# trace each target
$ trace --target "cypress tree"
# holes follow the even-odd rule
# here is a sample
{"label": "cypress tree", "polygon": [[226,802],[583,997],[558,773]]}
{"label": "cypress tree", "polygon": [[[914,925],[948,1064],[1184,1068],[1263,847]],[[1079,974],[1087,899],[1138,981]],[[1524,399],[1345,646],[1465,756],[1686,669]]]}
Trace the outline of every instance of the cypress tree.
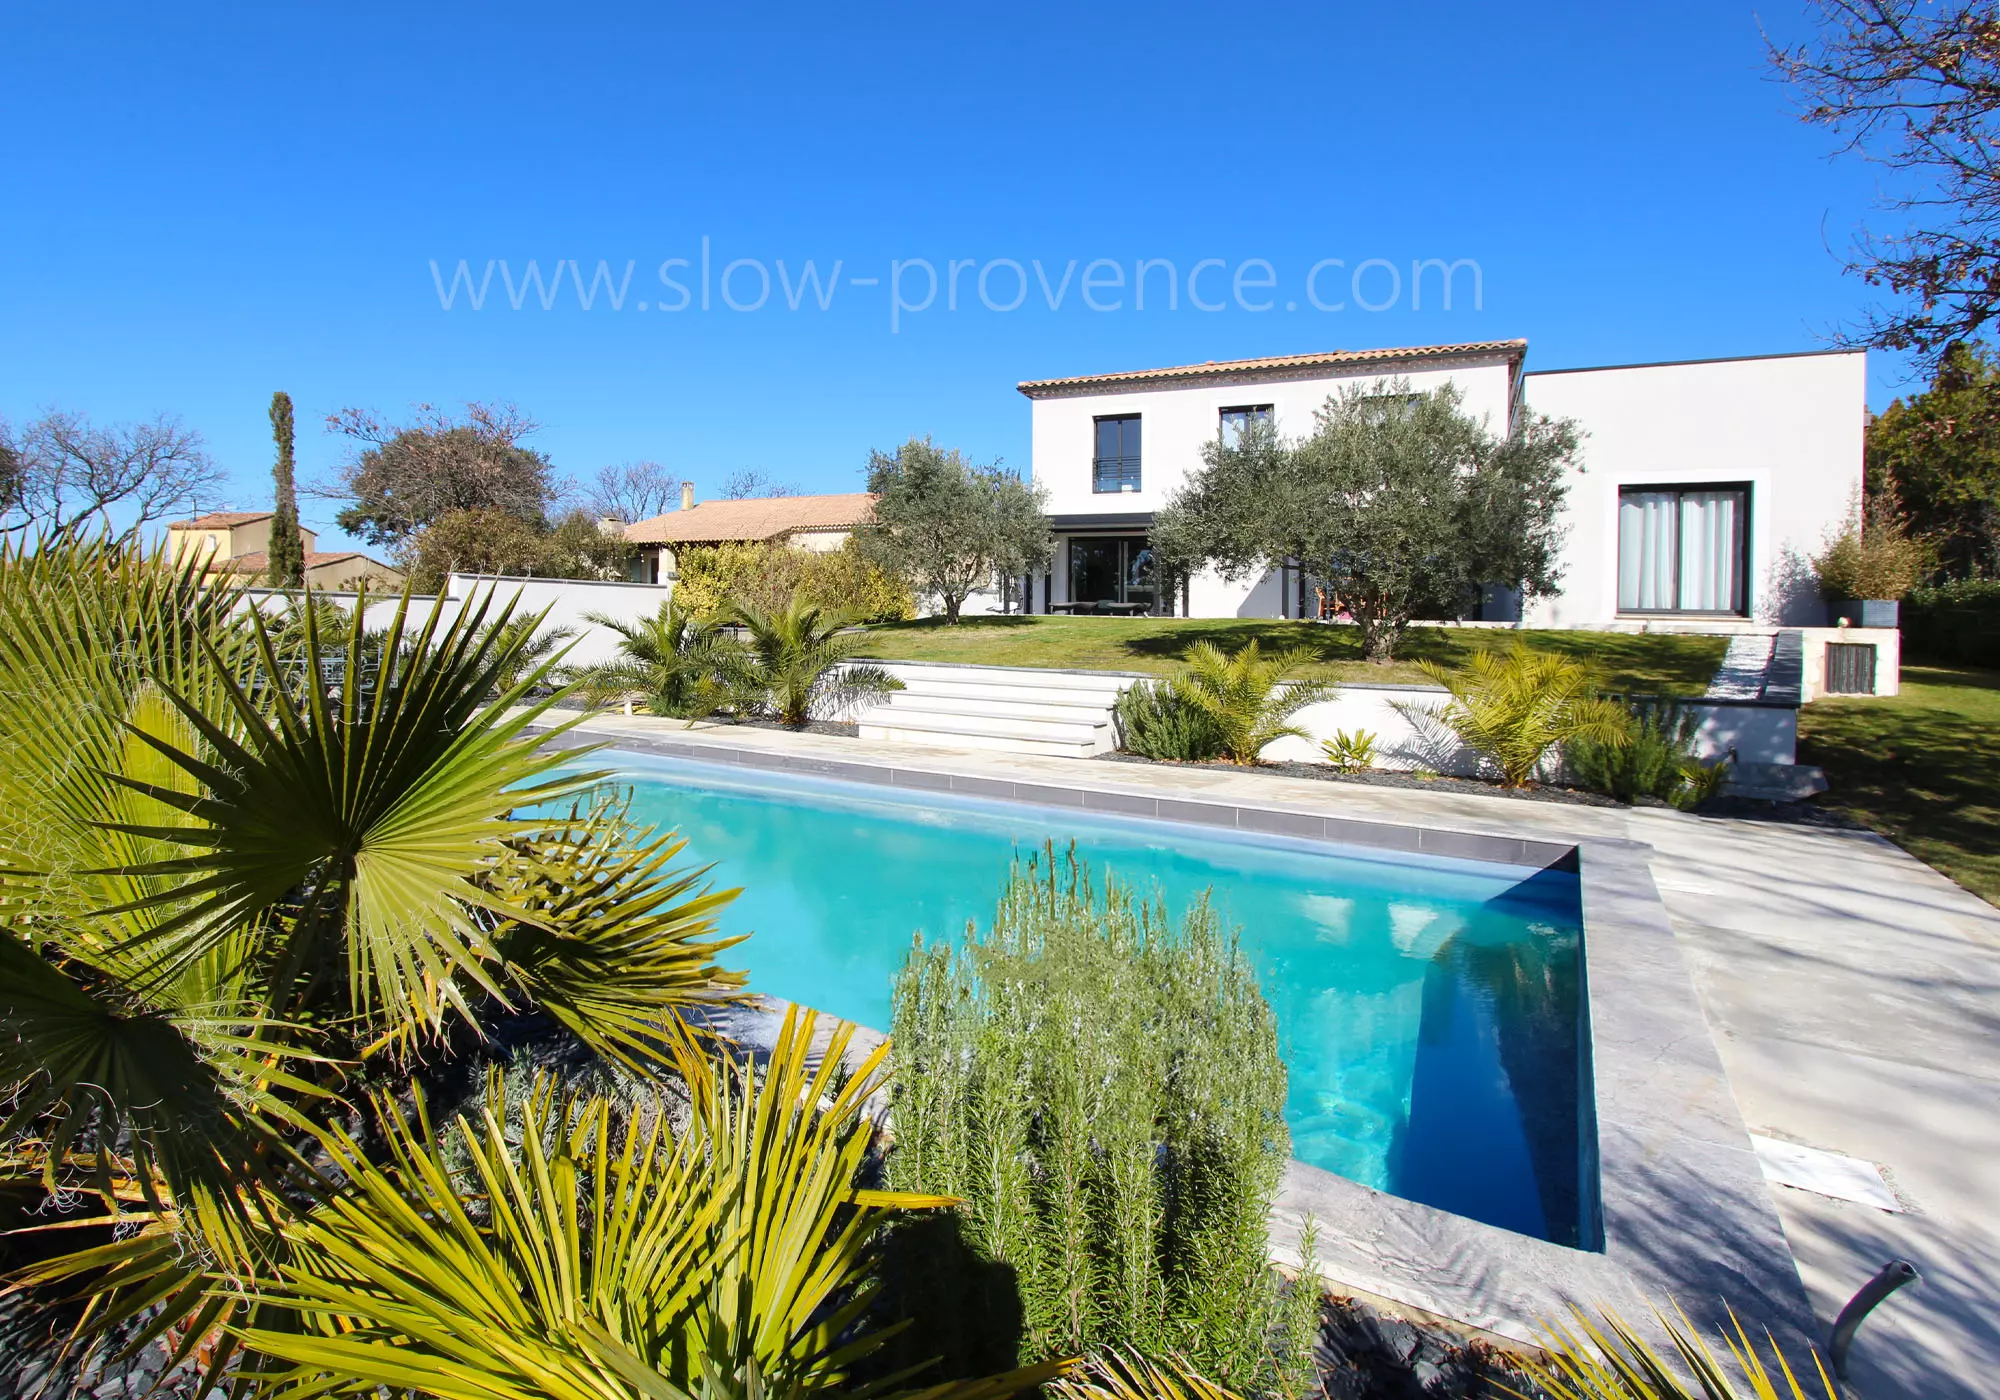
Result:
{"label": "cypress tree", "polygon": [[275,502],[268,556],[269,577],[272,584],[279,587],[298,587],[304,583],[305,554],[295,495],[293,404],[287,392],[279,391],[273,394],[270,415],[277,454],[273,470]]}

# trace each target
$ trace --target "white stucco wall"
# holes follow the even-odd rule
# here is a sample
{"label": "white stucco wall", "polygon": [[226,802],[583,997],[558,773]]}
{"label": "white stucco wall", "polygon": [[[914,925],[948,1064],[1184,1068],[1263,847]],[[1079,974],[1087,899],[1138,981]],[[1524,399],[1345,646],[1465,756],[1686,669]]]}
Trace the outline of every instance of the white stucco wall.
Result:
{"label": "white stucco wall", "polygon": [[1866,383],[1863,351],[1526,374],[1523,400],[1536,413],[1576,419],[1584,431],[1581,473],[1573,481],[1567,505],[1563,592],[1528,605],[1528,625],[1560,627],[1617,621],[1618,487],[1749,482],[1749,601],[1752,620],[1802,624],[1824,617],[1809,576],[1799,579],[1795,568],[1846,520],[1861,483]]}
{"label": "white stucco wall", "polygon": [[[1419,368],[1400,375],[1377,370],[1321,372],[1285,378],[1246,374],[1170,386],[1152,385],[1036,398],[1032,402],[1032,474],[1048,491],[1047,509],[1053,516],[1159,510],[1201,464],[1201,446],[1217,440],[1222,408],[1271,403],[1278,432],[1287,437],[1305,436],[1313,430],[1315,413],[1331,395],[1352,384],[1380,393],[1397,377],[1407,381],[1412,392],[1428,392],[1453,381],[1463,390],[1465,411],[1487,418],[1494,432],[1508,431],[1510,372],[1503,357],[1494,358],[1455,368]],[[1142,416],[1142,483],[1138,491],[1099,494],[1092,489],[1096,417],[1134,414]]]}
{"label": "white stucco wall", "polygon": [[654,615],[671,594],[672,585],[478,576],[453,573],[449,580],[449,595],[463,607],[474,608],[490,597],[488,619],[496,618],[508,602],[515,599],[514,616],[529,615],[548,610],[544,626],[571,629],[578,634],[568,645],[564,664],[578,666],[613,660],[617,654],[617,634],[588,620],[585,614],[598,613],[624,622]]}

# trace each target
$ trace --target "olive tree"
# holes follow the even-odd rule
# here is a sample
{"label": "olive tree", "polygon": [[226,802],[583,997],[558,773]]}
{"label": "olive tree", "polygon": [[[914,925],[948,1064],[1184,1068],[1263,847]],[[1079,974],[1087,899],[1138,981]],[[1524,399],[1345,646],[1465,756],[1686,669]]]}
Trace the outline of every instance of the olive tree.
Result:
{"label": "olive tree", "polygon": [[1556,588],[1566,472],[1576,463],[1580,434],[1573,422],[1524,413],[1512,432],[1501,437],[1465,411],[1455,385],[1417,394],[1401,380],[1371,391],[1355,386],[1329,398],[1317,414],[1312,435],[1288,442],[1267,425],[1254,425],[1238,442],[1206,444],[1203,465],[1156,517],[1152,541],[1163,562],[1178,573],[1206,565],[1241,579],[1290,560],[1327,586],[1359,625],[1366,657],[1379,662],[1391,661],[1412,618],[1461,615],[1484,585],[1504,586],[1534,597]]}
{"label": "olive tree", "polygon": [[1001,577],[1044,567],[1052,547],[1042,488],[995,464],[970,463],[957,449],[942,449],[926,438],[909,440],[893,455],[873,453],[868,472],[868,488],[877,495],[874,528],[867,533],[867,548],[884,566],[908,580],[915,592],[934,600],[948,625],[957,623],[966,598]]}

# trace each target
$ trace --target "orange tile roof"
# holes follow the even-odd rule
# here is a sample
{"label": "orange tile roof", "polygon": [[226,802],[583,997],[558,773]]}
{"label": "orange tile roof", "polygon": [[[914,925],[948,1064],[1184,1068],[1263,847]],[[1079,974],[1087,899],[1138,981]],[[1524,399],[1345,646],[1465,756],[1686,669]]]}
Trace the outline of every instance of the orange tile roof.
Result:
{"label": "orange tile roof", "polygon": [[1111,386],[1159,381],[1172,382],[1249,374],[1282,374],[1288,371],[1354,368],[1402,362],[1420,362],[1470,356],[1503,356],[1516,362],[1525,356],[1527,345],[1525,338],[1421,347],[1407,347],[1366,350],[1340,350],[1288,356],[1258,358],[1022,382],[1017,385],[1018,391],[1032,398],[1067,389],[1095,385]]}
{"label": "orange tile roof", "polygon": [[167,528],[174,530],[226,529],[273,517],[273,512],[241,511],[223,511],[209,513],[194,519],[171,522]]}
{"label": "orange tile roof", "polygon": [[802,530],[851,528],[872,521],[875,496],[869,492],[822,495],[711,501],[626,526],[622,535],[626,541],[639,544],[709,543],[771,540]]}
{"label": "orange tile roof", "polygon": [[[268,552],[258,551],[235,556],[225,560],[216,560],[208,567],[217,572],[260,573],[269,568]],[[358,551],[344,551],[322,552],[316,551],[305,554],[305,567],[311,569],[350,560],[361,560],[382,569],[393,571],[391,566],[385,565]]]}

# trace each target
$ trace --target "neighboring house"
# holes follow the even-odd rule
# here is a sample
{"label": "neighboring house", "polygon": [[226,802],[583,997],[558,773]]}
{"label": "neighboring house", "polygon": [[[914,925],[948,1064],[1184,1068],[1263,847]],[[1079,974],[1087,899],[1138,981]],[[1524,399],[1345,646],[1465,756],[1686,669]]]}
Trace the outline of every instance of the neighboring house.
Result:
{"label": "neighboring house", "polygon": [[1860,352],[1830,352],[1527,373],[1527,341],[1510,341],[1290,356],[1025,382],[1018,389],[1032,401],[1032,475],[1046,490],[1057,546],[1050,571],[1027,579],[1031,611],[1086,604],[1196,617],[1312,617],[1322,609],[1321,589],[1295,567],[1281,564],[1257,578],[1233,581],[1206,571],[1162,589],[1146,538],[1155,513],[1201,464],[1201,448],[1256,420],[1272,421],[1284,436],[1308,435],[1326,398],[1349,385],[1380,393],[1398,378],[1416,392],[1456,383],[1465,409],[1504,433],[1523,410],[1576,419],[1585,436],[1568,498],[1561,592],[1526,605],[1510,594],[1483,599],[1479,615],[1537,626],[1687,625],[1726,630],[1754,621],[1819,622],[1817,596],[1800,562],[1846,521],[1861,487],[1866,357]]}
{"label": "neighboring house", "polygon": [[631,578],[636,582],[656,584],[676,577],[675,551],[684,546],[776,542],[818,552],[838,550],[857,528],[872,521],[876,497],[869,493],[855,493],[712,501],[696,505],[692,486],[683,486],[682,510],[624,526],[623,539],[636,547]]}
{"label": "neighboring house", "polygon": [[[270,534],[274,515],[270,512],[215,512],[190,520],[174,522],[168,526],[168,551],[176,564],[192,556],[202,559],[206,572],[263,576],[268,572]],[[401,571],[356,551],[317,552],[316,533],[300,528],[305,550],[305,582],[315,589],[350,591],[365,583],[370,589],[401,588],[405,580]]]}

